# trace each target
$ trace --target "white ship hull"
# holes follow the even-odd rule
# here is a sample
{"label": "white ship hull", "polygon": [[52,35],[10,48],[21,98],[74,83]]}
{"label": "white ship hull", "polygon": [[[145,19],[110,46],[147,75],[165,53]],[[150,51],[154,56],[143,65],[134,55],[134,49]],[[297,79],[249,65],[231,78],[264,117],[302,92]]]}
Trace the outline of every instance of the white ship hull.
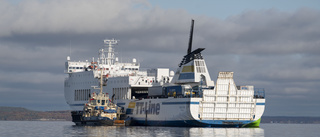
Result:
{"label": "white ship hull", "polygon": [[[169,126],[198,127],[242,127],[254,122],[260,119],[263,113],[264,109],[264,99],[257,99],[257,102],[261,102],[256,104],[255,114],[254,119],[253,117],[239,116],[239,115],[247,113],[236,113],[232,112],[224,113],[225,117],[216,118],[213,116],[210,118],[207,117],[205,118],[202,117],[201,108],[202,103],[201,102],[202,98],[168,98],[164,99],[153,99],[131,100],[118,100],[117,102],[118,106],[124,107],[128,116],[133,118],[133,120],[137,125],[158,126]],[[237,117],[230,116],[230,114],[237,114]],[[222,113],[216,112],[215,114],[218,115]]]}
{"label": "white ship hull", "polygon": [[81,72],[73,73],[72,75],[65,79],[65,87],[64,89],[65,99],[67,103],[70,107],[72,111],[82,111],[83,109],[84,104],[88,102],[87,101],[89,98],[89,94],[93,92],[93,90],[91,86],[96,85],[98,85],[99,82],[98,79],[94,78],[93,73],[92,71],[84,71],[86,72]]}

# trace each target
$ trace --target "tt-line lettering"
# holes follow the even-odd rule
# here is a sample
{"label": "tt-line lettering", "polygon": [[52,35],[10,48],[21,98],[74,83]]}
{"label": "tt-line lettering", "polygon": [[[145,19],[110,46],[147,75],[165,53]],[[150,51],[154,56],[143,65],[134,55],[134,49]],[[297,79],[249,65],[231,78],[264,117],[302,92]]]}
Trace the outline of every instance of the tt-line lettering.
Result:
{"label": "tt-line lettering", "polygon": [[160,103],[151,103],[151,101],[148,102],[150,103],[146,102],[136,102],[136,114],[146,114],[147,111],[147,114],[155,115],[159,115],[160,111]]}

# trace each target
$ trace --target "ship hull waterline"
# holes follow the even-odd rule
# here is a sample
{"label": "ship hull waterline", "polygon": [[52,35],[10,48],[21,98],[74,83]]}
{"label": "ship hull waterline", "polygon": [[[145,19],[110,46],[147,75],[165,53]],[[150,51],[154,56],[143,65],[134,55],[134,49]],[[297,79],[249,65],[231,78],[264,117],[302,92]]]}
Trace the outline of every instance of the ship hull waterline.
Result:
{"label": "ship hull waterline", "polygon": [[[237,128],[244,127],[259,127],[260,122],[263,111],[260,114],[256,113],[255,118],[251,119],[236,119],[238,120],[232,119],[200,119],[199,108],[199,99],[185,99],[183,98],[179,99],[175,98],[176,99],[153,99],[131,100],[118,100],[117,105],[124,108],[126,111],[126,115],[132,118],[132,120],[135,126],[158,126],[181,127],[239,127]],[[260,103],[257,107],[261,107],[261,109],[264,110],[264,104]]]}

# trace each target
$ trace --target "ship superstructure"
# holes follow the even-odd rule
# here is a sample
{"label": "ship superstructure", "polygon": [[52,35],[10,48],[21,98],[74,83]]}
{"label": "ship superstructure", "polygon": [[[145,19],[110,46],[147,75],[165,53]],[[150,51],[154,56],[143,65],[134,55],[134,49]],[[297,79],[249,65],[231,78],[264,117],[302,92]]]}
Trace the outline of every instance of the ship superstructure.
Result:
{"label": "ship superstructure", "polygon": [[[164,83],[168,83],[172,78],[174,72],[169,72],[169,69],[165,68],[149,69],[142,71],[140,69],[140,65],[134,57],[130,63],[119,62],[119,58],[115,57],[114,50],[114,46],[118,44],[118,40],[112,39],[105,39],[104,42],[104,47],[99,50],[99,57],[96,61],[93,57],[91,61],[71,61],[69,55],[65,64],[65,72],[69,76],[65,78],[64,87],[65,98],[67,103],[71,107],[72,111],[82,111],[84,105],[89,98],[89,94],[93,93],[93,89],[92,86],[100,86],[100,79],[102,71],[103,82],[103,86],[107,86],[107,83],[114,88],[106,87],[103,92],[111,91],[114,99],[130,99],[133,97],[139,98],[147,96],[148,88],[154,85],[160,85]],[[110,79],[108,82],[108,78]],[[125,82],[125,86],[123,85]]]}

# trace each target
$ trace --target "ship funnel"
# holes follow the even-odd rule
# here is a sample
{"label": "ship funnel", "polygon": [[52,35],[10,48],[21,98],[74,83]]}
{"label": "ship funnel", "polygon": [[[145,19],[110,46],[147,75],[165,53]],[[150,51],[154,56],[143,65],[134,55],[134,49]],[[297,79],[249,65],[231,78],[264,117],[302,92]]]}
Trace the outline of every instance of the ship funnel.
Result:
{"label": "ship funnel", "polygon": [[202,56],[201,53],[204,49],[205,48],[196,48],[198,49],[192,51],[193,27],[194,29],[194,20],[192,20],[191,24],[191,28],[189,42],[188,51],[187,55],[184,56],[171,82],[174,84],[187,84],[199,85],[200,83],[205,84],[202,86],[209,87],[214,86],[214,82],[212,81],[211,80],[205,61]]}
{"label": "ship funnel", "polygon": [[191,27],[189,41],[187,54],[191,53],[192,47],[193,33],[194,24],[194,20],[192,19],[191,23]]}

